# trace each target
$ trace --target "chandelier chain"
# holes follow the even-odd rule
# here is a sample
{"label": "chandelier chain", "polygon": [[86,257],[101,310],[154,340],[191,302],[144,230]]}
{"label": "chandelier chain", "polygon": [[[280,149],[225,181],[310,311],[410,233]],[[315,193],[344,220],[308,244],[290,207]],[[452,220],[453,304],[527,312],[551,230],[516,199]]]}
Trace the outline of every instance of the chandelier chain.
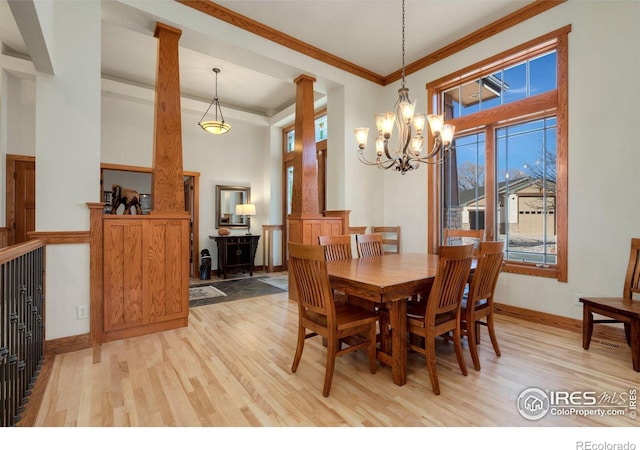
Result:
{"label": "chandelier chain", "polygon": [[405,2],[406,1],[402,0],[402,86],[404,89],[405,85]]}

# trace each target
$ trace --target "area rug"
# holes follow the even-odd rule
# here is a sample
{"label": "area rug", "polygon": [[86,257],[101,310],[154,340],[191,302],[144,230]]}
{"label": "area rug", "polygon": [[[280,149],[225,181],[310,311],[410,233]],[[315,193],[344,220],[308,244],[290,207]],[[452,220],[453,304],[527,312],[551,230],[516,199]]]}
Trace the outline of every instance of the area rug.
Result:
{"label": "area rug", "polygon": [[266,283],[279,288],[283,290],[288,291],[288,277],[284,276],[274,277],[264,276],[257,279],[264,283]]}
{"label": "area rug", "polygon": [[213,286],[209,285],[201,286],[189,288],[189,297],[190,305],[193,305],[193,302],[196,302],[208,299],[216,298],[220,297],[224,297],[227,295],[225,293]]}
{"label": "area rug", "polygon": [[210,286],[222,292],[223,296],[212,297],[199,300],[190,301],[190,307],[194,307],[249,298],[286,292],[286,290],[262,281],[262,278],[270,278],[268,277],[249,277],[218,282],[214,283]]}

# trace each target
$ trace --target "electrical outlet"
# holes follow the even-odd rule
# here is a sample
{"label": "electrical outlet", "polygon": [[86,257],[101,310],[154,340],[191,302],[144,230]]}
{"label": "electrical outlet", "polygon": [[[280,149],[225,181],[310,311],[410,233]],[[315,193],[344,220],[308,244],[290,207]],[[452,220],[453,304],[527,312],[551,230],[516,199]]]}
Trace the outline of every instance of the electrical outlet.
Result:
{"label": "electrical outlet", "polygon": [[77,305],[76,310],[77,308],[77,320],[87,319],[89,315],[88,309],[88,305],[84,304],[86,305]]}
{"label": "electrical outlet", "polygon": [[582,296],[583,298],[584,294],[579,293],[575,293],[574,296],[574,305],[579,306],[583,306],[583,304],[579,301]]}

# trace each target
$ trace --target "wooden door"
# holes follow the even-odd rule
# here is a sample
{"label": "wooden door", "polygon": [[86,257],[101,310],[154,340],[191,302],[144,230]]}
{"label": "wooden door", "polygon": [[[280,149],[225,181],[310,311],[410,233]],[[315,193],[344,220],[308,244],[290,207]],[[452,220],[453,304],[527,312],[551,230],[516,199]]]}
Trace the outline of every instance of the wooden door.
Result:
{"label": "wooden door", "polygon": [[184,184],[185,194],[185,209],[190,213],[190,277],[199,278],[200,251],[199,246],[199,172],[184,172],[185,178]]}
{"label": "wooden door", "polygon": [[7,208],[6,223],[9,230],[8,245],[17,244],[28,240],[28,233],[35,230],[35,216],[36,212],[35,189],[35,181],[36,177],[35,166],[35,158],[27,156],[13,155],[7,155],[7,183],[6,202]]}

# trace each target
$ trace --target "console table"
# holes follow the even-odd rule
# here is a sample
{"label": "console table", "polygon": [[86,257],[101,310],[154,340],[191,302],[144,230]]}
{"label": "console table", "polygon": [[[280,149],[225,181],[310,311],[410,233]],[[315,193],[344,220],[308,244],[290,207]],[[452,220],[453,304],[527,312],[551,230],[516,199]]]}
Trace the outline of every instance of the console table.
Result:
{"label": "console table", "polygon": [[218,251],[218,266],[217,270],[218,276],[226,279],[229,272],[232,272],[240,270],[244,271],[248,270],[251,277],[254,269],[254,261],[260,235],[250,235],[236,236],[229,235],[225,236],[209,236],[210,239],[215,239]]}

